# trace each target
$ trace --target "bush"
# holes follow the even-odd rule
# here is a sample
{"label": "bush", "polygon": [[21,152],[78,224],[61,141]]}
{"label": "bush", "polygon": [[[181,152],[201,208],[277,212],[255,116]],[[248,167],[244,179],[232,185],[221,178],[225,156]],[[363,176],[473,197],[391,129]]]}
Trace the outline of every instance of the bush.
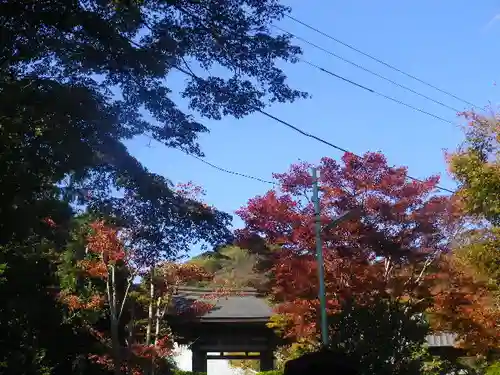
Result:
{"label": "bush", "polygon": [[500,375],[500,361],[493,364],[489,367],[488,368],[486,372],[486,375]]}
{"label": "bush", "polygon": [[273,370],[271,371],[259,372],[255,375],[283,375],[283,372],[279,370]]}

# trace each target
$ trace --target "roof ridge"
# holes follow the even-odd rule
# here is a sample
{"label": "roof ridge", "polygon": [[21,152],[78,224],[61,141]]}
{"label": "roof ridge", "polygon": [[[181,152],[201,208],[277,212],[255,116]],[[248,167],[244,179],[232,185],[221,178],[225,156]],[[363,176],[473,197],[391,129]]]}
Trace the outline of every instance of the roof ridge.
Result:
{"label": "roof ridge", "polygon": [[214,288],[198,287],[182,286],[177,288],[177,292],[203,292],[207,293],[214,292],[221,290],[229,292],[235,292],[233,293],[240,292],[250,294],[264,295],[256,289],[247,287],[243,288]]}

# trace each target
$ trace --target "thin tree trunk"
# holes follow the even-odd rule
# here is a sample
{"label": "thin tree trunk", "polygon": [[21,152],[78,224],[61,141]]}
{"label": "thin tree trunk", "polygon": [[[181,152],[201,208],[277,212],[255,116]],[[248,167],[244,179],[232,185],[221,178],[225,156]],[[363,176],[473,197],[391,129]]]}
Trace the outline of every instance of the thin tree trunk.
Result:
{"label": "thin tree trunk", "polygon": [[116,320],[112,318],[111,325],[111,331],[113,356],[114,372],[115,375],[120,375],[122,374],[121,369],[121,358],[119,338],[118,329],[118,325]]}
{"label": "thin tree trunk", "polygon": [[107,293],[109,302],[110,314],[110,325],[111,333],[112,349],[113,359],[114,375],[122,375],[121,368],[121,357],[119,336],[118,327],[119,323],[118,320],[116,288],[115,267],[110,265],[111,274],[107,281]]}
{"label": "thin tree trunk", "polygon": [[161,302],[162,298],[160,296],[157,300],[156,309],[156,316],[155,335],[155,339],[154,343],[156,347],[157,344],[159,339],[160,331],[160,327],[162,315],[161,308]]}
{"label": "thin tree trunk", "polygon": [[[155,327],[154,344],[155,348],[157,347],[159,339],[160,333],[160,327],[162,316],[161,307],[161,303],[162,299],[160,296],[157,300],[156,305],[156,312],[155,316],[156,318]],[[155,371],[155,358],[153,355],[151,366],[151,375],[154,375]]]}
{"label": "thin tree trunk", "polygon": [[152,332],[152,328],[154,313],[153,301],[154,297],[154,280],[153,282],[154,274],[154,267],[151,267],[150,276],[150,290],[148,314],[148,318],[146,332],[146,337],[145,342],[146,346],[151,344]]}
{"label": "thin tree trunk", "polygon": [[127,351],[127,366],[128,374],[131,374],[131,368],[130,364],[131,364],[132,355],[131,348],[134,343],[135,323],[135,309],[133,304],[130,309],[130,321],[128,327]]}

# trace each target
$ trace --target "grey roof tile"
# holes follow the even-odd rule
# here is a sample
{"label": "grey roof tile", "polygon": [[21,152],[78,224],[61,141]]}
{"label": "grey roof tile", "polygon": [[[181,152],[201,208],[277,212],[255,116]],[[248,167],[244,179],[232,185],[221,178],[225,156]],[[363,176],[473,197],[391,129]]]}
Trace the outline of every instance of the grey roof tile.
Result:
{"label": "grey roof tile", "polygon": [[[241,295],[230,295],[226,297],[222,296],[215,300],[215,307],[201,318],[202,320],[221,319],[257,319],[268,320],[273,314],[273,310],[266,300],[253,289],[241,289],[233,291]],[[174,299],[175,303],[180,305],[187,302],[186,300],[202,299],[212,290],[200,288],[180,288]],[[426,340],[429,347],[451,347],[455,345],[457,336],[456,334],[448,333],[436,333],[427,337]]]}
{"label": "grey roof tile", "polygon": [[[237,295],[222,296],[212,301],[215,305],[214,308],[202,317],[203,320],[210,319],[269,319],[273,313],[273,309],[262,296],[252,289],[241,289],[232,291]],[[189,300],[198,300],[202,298],[212,291],[207,289],[195,288],[181,288],[174,298],[174,303],[181,305]]]}

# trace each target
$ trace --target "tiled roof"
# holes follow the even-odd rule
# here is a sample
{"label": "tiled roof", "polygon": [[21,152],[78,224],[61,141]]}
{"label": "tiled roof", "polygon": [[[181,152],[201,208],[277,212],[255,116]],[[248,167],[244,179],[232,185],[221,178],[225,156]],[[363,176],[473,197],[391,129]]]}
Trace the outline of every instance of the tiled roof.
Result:
{"label": "tiled roof", "polygon": [[[215,302],[214,308],[202,317],[201,320],[226,319],[241,319],[245,320],[250,319],[267,320],[272,316],[273,312],[272,307],[268,304],[266,300],[253,289],[241,289],[232,291],[228,296],[222,296],[210,302]],[[189,301],[201,299],[212,291],[199,288],[181,288],[174,297],[174,303],[181,305]]]}
{"label": "tiled roof", "polygon": [[[258,294],[254,289],[240,289],[233,291],[235,295],[223,296],[215,300],[215,307],[201,318],[202,321],[225,320],[258,320],[267,321],[273,314],[273,310],[262,295]],[[208,289],[198,288],[180,288],[174,299],[174,303],[181,305],[191,300],[201,299],[212,291]],[[455,344],[457,335],[450,333],[436,333],[438,334],[429,335],[426,340],[429,347],[451,347]]]}

